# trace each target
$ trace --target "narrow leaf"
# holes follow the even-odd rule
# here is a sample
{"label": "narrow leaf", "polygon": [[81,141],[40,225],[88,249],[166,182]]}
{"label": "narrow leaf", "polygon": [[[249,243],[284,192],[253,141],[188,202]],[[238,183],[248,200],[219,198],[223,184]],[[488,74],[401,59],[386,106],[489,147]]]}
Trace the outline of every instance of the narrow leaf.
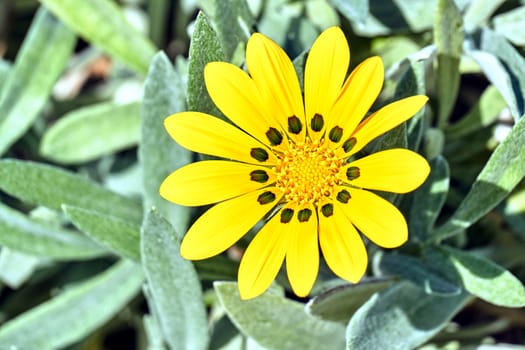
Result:
{"label": "narrow leaf", "polygon": [[139,226],[124,220],[97,212],[67,205],[63,205],[63,209],[66,214],[74,225],[94,240],[119,255],[134,260],[140,260],[139,243]]}
{"label": "narrow leaf", "polygon": [[182,258],[180,254],[180,237],[173,229],[170,224],[166,221],[155,211],[150,211],[146,216],[142,229],[141,250],[142,261],[148,285],[150,297],[147,302],[155,309],[165,339],[172,349],[206,349],[209,341],[206,311],[204,306],[199,278],[191,262]]}
{"label": "narrow leaf", "polygon": [[424,290],[408,282],[401,282],[375,295],[362,306],[350,321],[347,328],[347,349],[358,350],[381,349],[397,350],[412,349],[424,343],[445,327],[447,323],[462,307],[466,302],[468,297],[465,293],[454,296],[427,295]]}
{"label": "narrow leaf", "polygon": [[42,3],[66,24],[86,40],[120,60],[138,73],[147,74],[149,63],[156,51],[154,45],[128,22],[115,2],[110,0],[93,0],[87,1],[67,0],[42,0]]}
{"label": "narrow leaf", "polygon": [[495,31],[504,36],[515,45],[521,46],[525,46],[525,5],[501,14],[495,16],[493,20],[494,26]]}
{"label": "narrow leaf", "polygon": [[61,205],[65,204],[82,208],[123,219],[140,225],[142,214],[140,203],[112,192],[93,182],[78,175],[53,166],[27,161],[6,159],[0,161],[0,189],[11,195],[29,203],[41,205],[52,209],[61,210]]}
{"label": "narrow leaf", "polygon": [[145,84],[145,89],[142,110],[141,141],[138,152],[143,175],[144,209],[146,213],[154,206],[162,216],[168,219],[175,229],[181,232],[185,232],[189,223],[190,209],[171,203],[160,197],[159,188],[162,182],[171,172],[192,161],[192,153],[183,148],[170,138],[163,124],[164,119],[171,114],[185,110],[185,99],[183,83],[180,75],[176,73],[171,63],[164,53],[158,53],[153,60]]}
{"label": "narrow leaf", "polygon": [[215,61],[224,61],[225,57],[219,40],[207,17],[204,13],[199,12],[195,23],[195,27],[190,44],[189,54],[188,93],[187,91],[188,106],[190,110],[198,111],[217,116],[221,115],[208,94],[206,88],[204,80],[204,69],[207,63]]}
{"label": "narrow leaf", "polygon": [[497,146],[468,193],[450,219],[433,233],[430,239],[437,241],[456,234],[460,232],[471,225],[501,202],[519,182],[525,174],[525,118],[521,118],[501,144]]}
{"label": "narrow leaf", "polygon": [[226,58],[231,58],[239,45],[247,41],[254,24],[254,19],[247,4],[247,0],[231,0],[227,1],[213,1],[214,7],[214,16],[212,17],[217,30],[218,36],[222,45]]}
{"label": "narrow leaf", "polygon": [[54,84],[64,69],[74,47],[76,39],[73,33],[57,20],[44,8],[40,8],[37,12],[27,35],[17,56],[15,63],[3,85],[0,96],[0,155],[4,153],[12,144],[26,132],[38,116],[49,97]]}
{"label": "narrow leaf", "polygon": [[338,0],[331,0],[330,2],[334,5],[337,10],[341,12],[341,14],[349,20],[353,22],[365,23],[367,18],[369,14],[369,0],[348,1]]}
{"label": "narrow leaf", "polygon": [[9,247],[3,246],[0,252],[0,281],[8,286],[12,289],[18,289],[23,283],[29,279],[39,264],[40,258],[14,250],[7,248]]}
{"label": "narrow leaf", "polygon": [[339,349],[343,347],[344,327],[337,323],[321,320],[306,314],[303,304],[289,300],[280,295],[274,294],[270,291],[254,299],[244,301],[240,299],[237,284],[233,282],[215,282],[214,286],[220,300],[230,318],[240,331],[252,338],[260,345],[272,349],[292,350],[299,349]]}
{"label": "narrow leaf", "polygon": [[464,15],[465,28],[469,31],[473,30],[477,27],[482,27],[487,24],[487,22],[492,15],[497,9],[505,0],[472,0]]}
{"label": "narrow leaf", "polygon": [[59,295],[5,323],[0,328],[0,344],[21,349],[52,349],[63,348],[82,339],[109,320],[120,310],[138,293],[143,282],[143,278],[140,267],[128,261],[118,263],[102,273],[82,283],[69,288]]}
{"label": "narrow leaf", "polygon": [[67,113],[47,130],[43,137],[40,149],[41,154],[47,158],[65,164],[71,164],[87,162],[137,144],[140,138],[140,103],[132,103],[120,105],[112,103],[103,103],[78,109]]}
{"label": "narrow leaf", "polygon": [[461,283],[466,290],[484,300],[493,304],[506,307],[521,307],[525,306],[525,287],[514,275],[500,266],[485,258],[473,254],[449,247],[443,246],[437,248],[435,252],[430,251],[428,259],[433,261],[434,265],[452,278]]}
{"label": "narrow leaf", "polygon": [[306,307],[306,311],[312,315],[325,320],[347,323],[356,311],[374,294],[384,289],[392,284],[393,280],[389,278],[378,278],[374,279],[361,280],[358,284],[339,286],[328,290],[316,296],[307,303]]}
{"label": "narrow leaf", "polygon": [[23,214],[0,203],[0,245],[26,253],[58,260],[77,260],[90,259],[101,255],[105,253],[103,249],[84,237],[79,233],[64,229],[58,229],[47,226],[42,223],[32,219]]}
{"label": "narrow leaf", "polygon": [[409,231],[413,238],[417,240],[425,240],[428,236],[445,202],[449,190],[450,174],[448,163],[441,155],[430,161],[431,171],[428,178],[423,185],[414,192],[413,197],[413,204],[411,207],[408,219],[409,227]]}

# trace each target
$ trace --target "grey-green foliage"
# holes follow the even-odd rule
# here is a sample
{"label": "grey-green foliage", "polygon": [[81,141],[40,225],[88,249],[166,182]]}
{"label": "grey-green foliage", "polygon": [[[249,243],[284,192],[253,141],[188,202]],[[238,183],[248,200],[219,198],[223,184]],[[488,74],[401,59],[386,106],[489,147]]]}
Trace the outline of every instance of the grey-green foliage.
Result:
{"label": "grey-green foliage", "polygon": [[525,118],[521,118],[505,139],[494,151],[468,193],[452,216],[446,223],[435,230],[429,239],[436,241],[453,235],[468,227],[479,219],[503,200],[521,180],[525,174]]}
{"label": "grey-green foliage", "polygon": [[137,144],[140,138],[140,104],[136,102],[124,104],[118,104],[109,102],[92,105],[71,111],[65,115],[49,128],[44,135],[40,147],[40,153],[48,159],[65,164],[81,163],[96,159],[104,155],[108,155]]}
{"label": "grey-green foliage", "polygon": [[208,342],[208,331],[207,318],[199,278],[191,262],[182,258],[180,254],[180,235],[175,232],[169,223],[155,211],[150,211],[146,216],[141,231],[141,252],[142,262],[147,282],[147,287],[149,296],[148,303],[154,309],[160,324],[165,339],[171,349],[186,349],[191,350],[206,349]]}
{"label": "grey-green foliage", "polygon": [[239,44],[243,44],[249,39],[254,21],[253,17],[245,0],[230,0],[228,1],[214,1],[214,15],[212,16],[222,48],[227,59],[231,58],[239,45]]}
{"label": "grey-green foliage", "polygon": [[52,209],[61,210],[61,204],[74,206],[112,216],[135,223],[141,223],[142,210],[139,202],[114,193],[91,181],[77,174],[52,166],[34,162],[9,159],[0,160],[0,189],[25,202],[44,206]]}
{"label": "grey-green foliage", "polygon": [[494,26],[495,31],[504,36],[515,45],[521,46],[525,46],[525,5],[501,14],[495,16],[493,20]]}
{"label": "grey-green foliage", "polygon": [[342,349],[344,342],[344,327],[338,323],[322,320],[307,314],[302,304],[290,300],[274,292],[270,291],[256,298],[245,301],[240,299],[237,284],[232,282],[216,282],[214,286],[220,300],[232,322],[246,335],[252,338],[261,345],[269,349],[287,350],[304,349]]}
{"label": "grey-green foliage", "polygon": [[329,289],[310,299],[306,306],[306,311],[312,315],[325,320],[347,323],[356,311],[374,294],[393,284],[394,280],[390,278],[370,278],[361,280],[358,284],[349,284],[343,285]]}
{"label": "grey-green foliage", "polygon": [[426,342],[444,327],[447,323],[465,304],[468,299],[468,294],[462,293],[457,295],[447,296],[426,293],[423,289],[408,282],[400,282],[370,298],[354,315],[347,326],[347,349],[356,350],[382,349],[397,350],[412,349]]}
{"label": "grey-green foliage", "polygon": [[170,138],[164,127],[164,119],[174,113],[182,111],[186,108],[184,87],[181,76],[177,74],[169,60],[164,53],[158,53],[153,60],[145,84],[144,97],[142,107],[141,142],[139,146],[138,154],[143,176],[144,209],[145,213],[154,207],[173,224],[176,230],[183,232],[187,229],[190,213],[190,208],[175,205],[160,197],[159,188],[162,182],[169,174],[192,160],[191,152],[183,148]]}
{"label": "grey-green foliage", "polygon": [[33,219],[1,203],[0,204],[0,245],[31,254],[59,260],[80,260],[93,258],[99,256],[104,253],[103,249],[81,235],[80,233],[65,229],[55,228]]}
{"label": "grey-green foliage", "polygon": [[129,261],[122,261],[98,275],[71,287],[66,288],[62,293],[3,324],[0,328],[0,348],[38,349],[47,350],[63,348],[85,337],[110,319],[126,305],[139,291],[143,281],[143,277],[140,267]]}
{"label": "grey-green foliage", "polygon": [[0,155],[6,152],[10,146],[26,132],[41,112],[50,95],[54,84],[66,66],[76,41],[75,35],[42,7],[37,13],[15,61],[14,66],[10,69],[0,94]]}
{"label": "grey-green foliage", "polygon": [[88,1],[66,0],[42,0],[43,4],[59,18],[87,41],[107,52],[141,74],[147,74],[149,63],[156,51],[154,45],[141,33],[128,22],[120,8],[112,0],[92,0]]}
{"label": "grey-green foliage", "polygon": [[140,259],[139,252],[139,226],[132,222],[98,212],[84,209],[68,205],[63,205],[64,212],[76,227],[101,245],[106,247],[113,252],[121,256],[137,261]]}
{"label": "grey-green foliage", "polygon": [[354,22],[365,23],[368,17],[369,13],[369,0],[348,1],[340,0],[329,0],[337,10],[341,12],[343,16]]}

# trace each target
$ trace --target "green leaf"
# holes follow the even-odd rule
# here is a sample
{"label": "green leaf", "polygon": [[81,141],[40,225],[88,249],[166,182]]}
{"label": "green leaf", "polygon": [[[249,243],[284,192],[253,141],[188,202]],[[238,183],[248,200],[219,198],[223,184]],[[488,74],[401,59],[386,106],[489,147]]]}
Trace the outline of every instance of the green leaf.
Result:
{"label": "green leaf", "polygon": [[426,240],[445,202],[449,190],[450,172],[448,164],[445,158],[439,156],[430,161],[431,172],[425,183],[414,192],[413,197],[413,204],[411,207],[408,219],[409,227],[409,231],[416,240]]}
{"label": "green leaf", "polygon": [[525,46],[525,6],[522,6],[509,11],[498,15],[494,17],[493,22],[495,31],[504,36],[515,45],[521,46]]}
{"label": "green leaf", "polygon": [[14,250],[10,249],[5,246],[4,245],[0,251],[0,281],[8,286],[12,289],[18,289],[23,283],[29,279],[40,262],[40,258]]}
{"label": "green leaf", "polygon": [[501,306],[508,307],[521,307],[525,306],[525,287],[515,276],[502,267],[483,257],[449,247],[444,246],[436,247],[435,252],[431,251],[428,254],[428,260],[432,261],[435,267],[441,269],[444,273],[448,274],[449,279],[453,279],[462,284],[465,289],[472,294],[490,303]]}
{"label": "green leaf", "polygon": [[58,260],[77,260],[90,259],[104,254],[104,250],[78,233],[69,230],[54,228],[32,219],[23,214],[0,203],[0,245],[26,253],[50,258]]}
{"label": "green leaf", "polygon": [[2,59],[0,59],[0,95],[1,97],[3,87],[9,75],[11,68],[11,64],[8,62]]}
{"label": "green leaf", "polygon": [[348,1],[340,0],[329,0],[341,14],[349,20],[353,22],[365,23],[367,18],[369,14],[369,0]]}
{"label": "green leaf", "polygon": [[488,20],[497,9],[505,0],[472,0],[469,6],[465,12],[464,18],[465,28],[467,31],[471,31],[478,27],[482,27],[487,24]]}
{"label": "green leaf", "polygon": [[215,61],[224,61],[225,57],[219,40],[208,19],[204,13],[199,12],[190,44],[189,54],[188,79],[188,89],[187,94],[188,106],[190,110],[198,111],[221,117],[221,114],[209,96],[207,92],[204,80],[204,68],[207,63]]}
{"label": "green leaf", "polygon": [[432,233],[431,240],[437,241],[456,234],[468,227],[496,206],[506,197],[525,175],[525,118],[521,118],[501,144],[497,146],[466,196],[452,216],[447,222]]}
{"label": "green leaf", "polygon": [[142,135],[138,153],[143,175],[144,209],[146,213],[154,206],[162,216],[167,218],[177,231],[185,232],[189,223],[191,209],[173,204],[160,197],[159,190],[161,184],[168,175],[178,168],[192,161],[192,153],[183,148],[170,138],[163,124],[164,119],[171,114],[185,110],[184,91],[181,76],[175,72],[171,63],[164,53],[158,53],[153,60],[145,84],[144,98],[142,106]]}
{"label": "green leaf", "polygon": [[467,52],[479,65],[491,83],[496,86],[504,98],[516,120],[522,117],[525,113],[525,60],[521,54],[502,36],[485,27],[470,38]]}
{"label": "green leaf", "polygon": [[255,21],[245,0],[235,0],[223,1],[218,0],[213,1],[214,11],[212,18],[214,24],[226,58],[231,58],[239,45],[245,43],[249,37]]}
{"label": "green leaf", "polygon": [[199,278],[191,262],[182,258],[180,254],[180,236],[173,229],[170,224],[166,221],[155,211],[150,211],[146,216],[141,231],[141,251],[142,261],[150,297],[148,301],[149,305],[155,309],[165,339],[172,349],[206,349],[209,341],[206,313]]}
{"label": "green leaf", "polygon": [[344,327],[337,323],[320,320],[305,313],[303,304],[289,300],[280,295],[276,295],[270,291],[256,298],[249,300],[240,300],[237,284],[233,282],[215,282],[214,286],[220,300],[231,320],[243,334],[252,338],[260,345],[267,348],[284,350],[291,349],[339,349],[343,347]]}
{"label": "green leaf", "polygon": [[139,291],[143,282],[143,278],[140,267],[128,261],[124,261],[116,264],[104,272],[84,282],[68,288],[61,294],[49,300],[5,323],[0,328],[0,344],[21,349],[51,349],[64,348],[80,340],[115,316]]}
{"label": "green leaf", "polygon": [[459,59],[461,57],[464,34],[463,36],[463,27],[461,13],[453,0],[438,0],[434,26],[434,40],[436,45],[437,53]]}
{"label": "green leaf", "polygon": [[64,69],[71,54],[76,40],[75,35],[59,22],[44,8],[40,8],[37,12],[27,35],[17,56],[15,63],[7,77],[0,95],[0,155],[4,153],[12,144],[26,132],[38,116],[49,97],[56,81]]}
{"label": "green leaf", "polygon": [[115,2],[110,0],[93,0],[87,1],[67,0],[42,0],[43,4],[67,25],[89,42],[123,62],[140,74],[147,74],[149,63],[156,51],[154,45],[128,22]]}
{"label": "green leaf", "polygon": [[307,303],[306,307],[306,311],[312,315],[328,321],[334,321],[347,323],[353,315],[373,294],[382,290],[391,285],[394,280],[387,278],[364,279],[357,284],[342,285],[328,290],[316,296]]}
{"label": "green leaf", "polygon": [[124,220],[111,216],[105,215],[99,212],[92,211],[68,205],[63,205],[63,209],[66,214],[74,225],[94,240],[119,255],[136,261],[140,260],[139,243],[140,238],[139,233],[139,226]]}
{"label": "green leaf", "polygon": [[48,129],[44,135],[40,147],[40,153],[47,158],[65,164],[71,164],[87,162],[137,144],[140,138],[140,103],[132,103],[121,105],[113,103],[101,103],[72,111],[66,114]]}
{"label": "green leaf", "polygon": [[112,192],[93,182],[78,175],[53,166],[27,161],[6,159],[0,161],[0,189],[11,195],[29,203],[41,205],[52,209],[61,210],[61,205],[65,204],[82,208],[126,220],[132,223],[140,224],[142,219],[142,209],[140,203]]}
{"label": "green leaf", "polygon": [[496,121],[500,113],[507,105],[505,101],[498,90],[494,85],[490,85],[483,93],[477,102],[461,120],[445,129],[447,139],[460,139],[467,135],[475,132],[491,124]]}
{"label": "green leaf", "polygon": [[390,254],[386,253],[382,254],[379,266],[382,272],[392,275],[396,275],[408,280],[425,290],[425,292],[429,294],[448,295],[456,295],[461,292],[461,288],[455,284],[443,277],[436,271],[422,261],[422,260],[412,256],[401,254]]}
{"label": "green leaf", "polygon": [[430,295],[425,293],[424,290],[408,282],[401,282],[375,295],[364,304],[351,319],[347,328],[347,349],[358,350],[380,349],[399,350],[412,349],[424,343],[445,327],[447,323],[462,307],[469,297],[465,294],[450,296]]}

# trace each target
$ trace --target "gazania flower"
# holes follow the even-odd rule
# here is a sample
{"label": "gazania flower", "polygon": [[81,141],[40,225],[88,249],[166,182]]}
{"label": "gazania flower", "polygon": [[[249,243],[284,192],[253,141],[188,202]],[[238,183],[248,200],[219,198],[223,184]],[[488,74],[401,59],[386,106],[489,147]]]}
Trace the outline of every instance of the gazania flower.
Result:
{"label": "gazania flower", "polygon": [[262,219],[265,225],[258,231],[242,257],[238,274],[240,296],[245,299],[257,296],[267,289],[285,261],[287,275],[293,290],[299,297],[308,295],[317,277],[321,250],[327,264],[338,277],[355,283],[361,279],[367,267],[367,252],[360,233],[379,246],[387,248],[399,247],[408,237],[406,221],[396,207],[370,190],[406,193],[420,186],[429,174],[429,165],[423,157],[411,151],[403,149],[386,150],[355,160],[356,153],[372,140],[410,118],[427,102],[427,96],[413,96],[389,104],[365,118],[367,112],[377,97],[383,84],[384,71],[381,59],[376,56],[365,60],[345,80],[351,52],[340,28],[332,27],[323,32],[313,44],[306,63],[304,81],[304,103],[298,78],[290,59],[278,45],[259,33],[253,34],[247,44],[246,63],[249,74],[229,63],[214,62],[207,65],[204,74],[207,90],[215,104],[230,120],[232,124],[210,115],[197,112],[185,112],[172,115],[165,120],[165,127],[175,141],[193,151],[222,158],[224,160],[204,160],[182,167],[167,177],[161,186],[160,193],[167,200],[186,206],[199,206],[217,203],[203,214],[190,228],[181,243],[181,256],[192,260],[205,259],[221,253],[234,244]]}

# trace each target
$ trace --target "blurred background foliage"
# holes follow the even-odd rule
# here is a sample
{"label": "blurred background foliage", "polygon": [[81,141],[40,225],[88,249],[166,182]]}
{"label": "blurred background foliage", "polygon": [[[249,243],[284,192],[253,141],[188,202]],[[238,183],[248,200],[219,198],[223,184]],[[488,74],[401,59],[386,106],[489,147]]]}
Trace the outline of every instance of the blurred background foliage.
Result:
{"label": "blurred background foliage", "polygon": [[[525,1],[477,0],[124,0],[0,0],[0,314],[0,349],[413,349],[525,349],[525,187],[523,181],[525,162]],[[178,256],[180,238],[200,211],[168,204],[157,195],[160,183],[172,170],[200,158],[176,145],[165,133],[161,122],[168,115],[181,110],[197,110],[221,116],[205,92],[202,70],[207,62],[221,60],[243,65],[245,44],[251,32],[260,30],[286,49],[301,77],[308,48],[324,28],[341,25],[350,43],[353,67],[371,54],[383,57],[387,81],[374,109],[394,99],[420,93],[430,96],[430,105],[408,122],[368,146],[370,152],[402,145],[425,155],[433,167],[428,181],[414,193],[403,196],[384,195],[402,209],[410,226],[410,241],[400,249],[388,252],[369,245],[370,267],[366,278],[355,286],[336,279],[323,264],[311,298],[299,300],[289,293],[286,278],[279,277],[270,291],[255,300],[240,302],[235,282],[238,260],[249,239],[244,239],[225,254],[209,260],[189,263]]]}

